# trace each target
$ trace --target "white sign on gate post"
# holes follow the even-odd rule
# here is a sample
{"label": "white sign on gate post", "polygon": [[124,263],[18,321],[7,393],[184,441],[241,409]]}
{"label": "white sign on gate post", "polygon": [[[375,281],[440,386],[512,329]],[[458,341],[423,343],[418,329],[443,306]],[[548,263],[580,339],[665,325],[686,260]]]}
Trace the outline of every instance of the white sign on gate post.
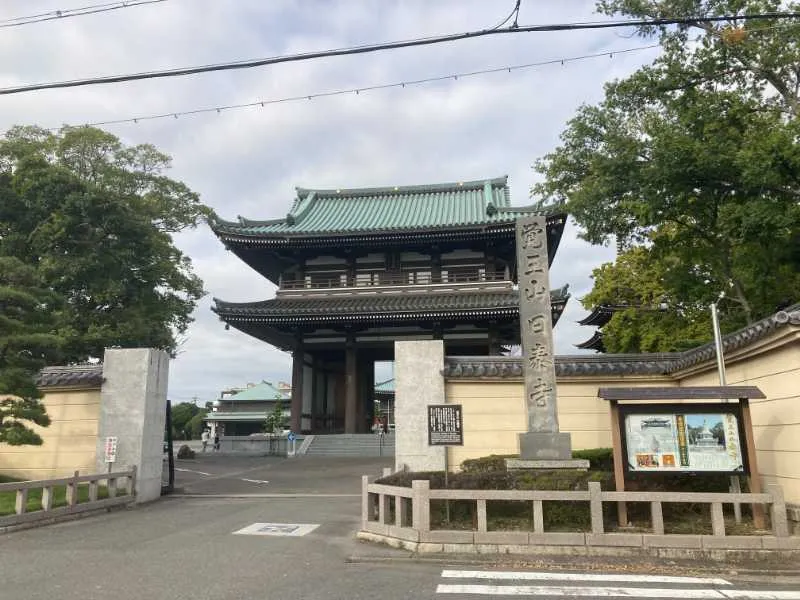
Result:
{"label": "white sign on gate post", "polygon": [[109,469],[111,464],[116,462],[117,449],[118,443],[118,437],[114,436],[110,436],[105,438],[104,449],[104,453],[105,457],[104,462],[109,464]]}

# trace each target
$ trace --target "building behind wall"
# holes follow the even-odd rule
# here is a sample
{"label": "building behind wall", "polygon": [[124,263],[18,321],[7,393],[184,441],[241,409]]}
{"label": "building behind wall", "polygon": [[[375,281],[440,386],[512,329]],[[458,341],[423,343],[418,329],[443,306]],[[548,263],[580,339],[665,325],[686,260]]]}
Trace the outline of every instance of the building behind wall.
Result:
{"label": "building behind wall", "polygon": [[273,411],[278,402],[282,403],[284,419],[288,425],[290,415],[289,404],[291,388],[285,384],[274,385],[266,381],[256,384],[252,383],[242,388],[236,388],[222,391],[219,398],[213,402],[212,410],[204,419],[211,429],[212,435],[243,436],[264,432],[266,419]]}
{"label": "building behind wall", "polygon": [[[299,189],[286,217],[264,221],[241,219],[237,222],[215,221],[212,230],[230,251],[278,287],[275,298],[239,304],[216,299],[213,309],[226,324],[293,354],[291,430],[315,433],[368,432],[375,420],[374,362],[393,360],[394,340],[442,339],[450,355],[499,355],[505,346],[519,343],[519,299],[516,283],[515,219],[534,210],[530,207],[511,207],[507,177],[493,179],[442,184],[360,189],[311,190]],[[548,254],[552,263],[562,234],[565,215],[547,215]],[[568,298],[566,289],[551,292],[553,324],[559,319]]]}

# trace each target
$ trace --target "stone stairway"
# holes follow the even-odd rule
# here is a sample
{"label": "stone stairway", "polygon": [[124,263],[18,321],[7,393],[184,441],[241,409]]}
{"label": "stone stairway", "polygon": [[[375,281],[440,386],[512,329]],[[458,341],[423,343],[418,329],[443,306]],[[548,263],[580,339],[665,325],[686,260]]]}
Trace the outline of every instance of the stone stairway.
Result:
{"label": "stone stairway", "polygon": [[394,434],[388,434],[383,436],[382,448],[379,434],[340,434],[316,435],[305,453],[310,456],[354,456],[365,457],[394,456],[395,450],[395,441]]}

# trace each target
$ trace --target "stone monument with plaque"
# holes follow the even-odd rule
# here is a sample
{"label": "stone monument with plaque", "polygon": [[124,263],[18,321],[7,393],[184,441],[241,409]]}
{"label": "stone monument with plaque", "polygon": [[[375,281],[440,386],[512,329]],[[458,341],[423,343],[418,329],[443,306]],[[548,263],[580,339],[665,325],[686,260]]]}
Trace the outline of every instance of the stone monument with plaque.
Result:
{"label": "stone monument with plaque", "polygon": [[507,459],[507,468],[550,469],[588,469],[588,461],[572,459],[570,434],[559,431],[550,298],[548,249],[545,216],[532,215],[519,218],[516,224],[517,265],[520,309],[520,330],[527,416],[527,432],[519,435],[520,459]]}

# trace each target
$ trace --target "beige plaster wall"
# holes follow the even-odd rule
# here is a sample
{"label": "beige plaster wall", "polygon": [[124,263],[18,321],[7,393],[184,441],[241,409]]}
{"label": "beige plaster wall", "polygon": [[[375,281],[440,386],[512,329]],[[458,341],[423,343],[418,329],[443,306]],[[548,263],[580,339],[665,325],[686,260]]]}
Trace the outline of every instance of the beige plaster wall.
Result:
{"label": "beige plaster wall", "polygon": [[[755,385],[765,393],[767,399],[751,401],[758,466],[763,483],[781,483],[788,503],[800,504],[800,327],[786,327],[752,345],[726,357],[727,385]],[[446,382],[446,402],[464,405],[464,446],[450,448],[449,463],[455,469],[465,459],[495,454],[518,454],[518,433],[525,431],[526,423],[522,380],[477,380],[453,379]],[[561,430],[572,433],[573,449],[611,447],[608,405],[597,398],[598,387],[678,386],[720,385],[715,361],[708,362],[671,376],[646,378],[639,376],[560,378],[558,382],[559,421]]]}
{"label": "beige plaster wall", "polygon": [[[768,397],[762,400],[751,400],[751,409],[758,466],[763,484],[778,483],[783,487],[787,502],[800,505],[800,333],[794,330],[753,350],[751,355],[739,353],[726,359],[726,376],[728,385],[755,385]],[[717,368],[707,369],[681,375],[680,386],[706,385],[719,385]]]}
{"label": "beige plaster wall", "polygon": [[[464,446],[450,448],[448,458],[451,468],[456,468],[463,460],[494,454],[515,454],[519,452],[518,435],[526,430],[526,415],[524,401],[524,385],[522,380],[457,380],[447,381],[445,391],[446,403],[462,404],[464,424]],[[611,443],[608,405],[596,397],[598,388],[608,386],[627,386],[678,385],[673,381],[659,377],[646,378],[621,376],[613,379],[597,379],[577,378],[559,379],[557,383],[559,424],[561,430],[572,433],[572,444],[575,449],[610,447]]]}
{"label": "beige plaster wall", "polygon": [[94,472],[100,403],[100,389],[80,390],[62,390],[52,389],[46,391],[42,401],[52,422],[49,427],[44,428],[33,426],[45,442],[40,446],[10,446],[6,444],[0,444],[0,473],[6,475],[24,479],[43,479],[67,476],[78,470],[84,474]]}

